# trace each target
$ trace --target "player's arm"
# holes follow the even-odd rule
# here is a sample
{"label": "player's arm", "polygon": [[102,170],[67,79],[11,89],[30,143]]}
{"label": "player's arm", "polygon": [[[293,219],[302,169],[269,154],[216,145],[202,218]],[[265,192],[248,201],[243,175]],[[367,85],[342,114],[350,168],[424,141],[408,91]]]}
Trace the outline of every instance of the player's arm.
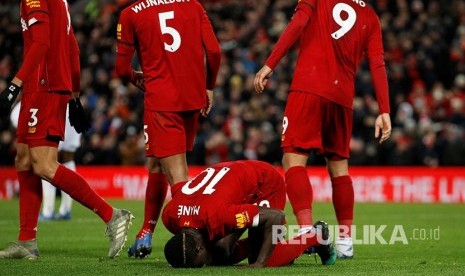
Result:
{"label": "player's arm", "polygon": [[203,116],[207,116],[211,109],[213,104],[213,90],[216,84],[216,80],[220,65],[221,59],[221,49],[218,41],[216,37],[210,21],[205,11],[198,3],[201,14],[201,29],[202,41],[205,52],[206,58],[206,80],[207,106],[200,111]]}
{"label": "player's arm", "polygon": [[314,12],[314,1],[309,1],[299,1],[296,8],[295,13],[273,49],[265,64],[256,75],[254,82],[254,86],[257,93],[262,93],[274,69],[281,59],[300,36]]}
{"label": "player's arm", "polygon": [[367,44],[366,54],[368,59],[375,92],[379,107],[379,115],[375,122],[375,138],[380,138],[379,142],[382,143],[390,137],[391,131],[391,123],[389,113],[390,113],[389,98],[387,75],[386,72],[384,58],[384,51],[382,41],[382,34],[380,25],[378,20],[377,20],[374,28],[373,28]]}
{"label": "player's arm", "polygon": [[144,77],[142,72],[133,70],[131,66],[132,57],[134,56],[135,48],[135,39],[132,25],[127,13],[123,11],[120,16],[120,18],[117,27],[117,38],[116,57],[115,66],[116,74],[125,82],[130,82],[140,89],[145,91]]}
{"label": "player's arm", "polygon": [[6,88],[0,95],[0,112],[2,116],[9,114],[12,105],[20,92],[22,85],[44,60],[50,47],[50,30],[48,20],[48,14],[41,12],[40,16],[40,20],[33,17],[28,18],[27,26],[31,35],[31,46],[24,56],[23,63],[16,75],[11,81]]}
{"label": "player's arm", "polygon": [[31,41],[32,43],[29,50],[24,57],[23,63],[15,77],[16,82],[19,86],[31,76],[33,71],[37,69],[37,68],[45,59],[50,46],[50,30],[48,21],[38,21],[28,26],[31,37]]}
{"label": "player's arm", "polygon": [[80,93],[80,59],[79,55],[80,55],[79,47],[72,28],[70,29],[69,40],[69,46],[70,62],[72,81],[72,98],[78,98]]}
{"label": "player's arm", "polygon": [[80,93],[80,61],[79,56],[80,52],[74,33],[73,29],[71,28],[68,38],[69,40],[69,48],[70,64],[72,84],[72,93],[71,98],[68,104],[69,110],[69,121],[71,126],[75,129],[77,133],[85,133],[91,126],[86,113],[82,105],[79,97]]}
{"label": "player's arm", "polygon": [[256,228],[259,232],[258,234],[262,233],[263,239],[258,255],[254,263],[250,264],[249,267],[258,268],[265,267],[268,260],[271,255],[275,245],[272,238],[273,232],[273,225],[282,225],[284,220],[285,216],[282,210],[271,208],[257,207],[259,208],[258,221]]}
{"label": "player's arm", "polygon": [[209,249],[211,255],[211,259],[208,265],[213,266],[221,266],[232,265],[237,263],[241,261],[247,257],[247,255],[239,259],[236,253],[237,249],[237,244],[239,239],[246,229],[244,229],[237,232],[228,235],[212,244]]}

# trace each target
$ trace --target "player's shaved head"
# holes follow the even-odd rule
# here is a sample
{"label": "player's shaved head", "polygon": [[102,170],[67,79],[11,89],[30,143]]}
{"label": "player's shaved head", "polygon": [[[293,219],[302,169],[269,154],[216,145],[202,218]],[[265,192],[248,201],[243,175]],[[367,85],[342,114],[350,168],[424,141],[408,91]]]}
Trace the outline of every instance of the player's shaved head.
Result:
{"label": "player's shaved head", "polygon": [[199,251],[194,237],[186,232],[175,234],[166,244],[164,250],[165,257],[168,262],[172,267],[177,268],[190,268],[201,267],[206,263],[198,260],[198,253]]}

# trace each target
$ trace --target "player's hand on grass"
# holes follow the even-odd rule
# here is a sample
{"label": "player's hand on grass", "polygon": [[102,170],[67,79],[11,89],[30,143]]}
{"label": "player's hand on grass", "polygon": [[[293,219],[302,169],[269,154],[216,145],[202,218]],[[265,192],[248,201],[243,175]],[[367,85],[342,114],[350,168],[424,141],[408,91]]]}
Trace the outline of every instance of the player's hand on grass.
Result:
{"label": "player's hand on grass", "polygon": [[143,91],[145,91],[145,83],[144,76],[142,71],[134,71],[133,69],[131,76],[130,82],[135,86],[142,90]]}
{"label": "player's hand on grass", "polygon": [[380,144],[387,140],[390,137],[391,133],[391,122],[390,118],[389,113],[383,113],[379,115],[378,116],[375,122],[375,138],[379,138],[379,142]]}
{"label": "player's hand on grass", "polygon": [[255,264],[250,264],[243,267],[245,268],[262,268],[266,266],[264,264],[254,263]]}
{"label": "player's hand on grass", "polygon": [[200,111],[202,116],[206,117],[210,112],[213,104],[213,91],[211,90],[206,90],[207,100],[207,106]]}
{"label": "player's hand on grass", "polygon": [[254,86],[255,90],[257,93],[261,93],[263,92],[266,85],[273,72],[273,70],[269,67],[266,65],[264,65],[256,75],[254,81]]}
{"label": "player's hand on grass", "polygon": [[[21,85],[21,80],[20,82],[19,79],[15,78],[12,82],[11,81],[0,95],[0,116],[7,116],[10,112],[12,104],[14,103],[17,97],[21,90],[21,87],[18,85]],[[14,83],[15,79],[19,81],[17,84]]]}
{"label": "player's hand on grass", "polygon": [[91,126],[91,125],[87,117],[87,115],[80,101],[79,97],[75,97],[69,101],[69,117],[70,125],[74,127],[77,133],[83,133],[87,131]]}

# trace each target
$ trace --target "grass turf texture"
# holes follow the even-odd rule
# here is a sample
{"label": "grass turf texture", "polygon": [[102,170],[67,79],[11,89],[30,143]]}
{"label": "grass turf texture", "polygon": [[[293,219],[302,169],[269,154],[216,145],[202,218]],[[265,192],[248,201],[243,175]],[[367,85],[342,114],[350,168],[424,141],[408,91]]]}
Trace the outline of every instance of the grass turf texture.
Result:
{"label": "grass turf texture", "polygon": [[[324,274],[369,275],[380,274],[463,275],[465,268],[465,255],[463,233],[464,205],[410,204],[356,204],[356,224],[387,225],[382,237],[389,241],[395,225],[402,225],[408,240],[407,246],[399,242],[392,245],[355,245],[355,260],[338,260],[334,266],[321,266],[320,259],[317,263],[314,257],[305,255],[296,260],[294,264],[286,267],[251,270],[244,271],[241,267],[208,267],[200,269],[174,269],[169,267],[163,257],[163,247],[170,235],[160,221],[153,239],[153,251],[149,258],[141,260],[127,257],[127,249],[133,241],[143,218],[143,201],[116,201],[112,200],[114,206],[131,210],[136,217],[130,231],[126,245],[118,258],[112,260],[108,259],[108,240],[104,235],[105,226],[99,218],[76,202],[73,207],[72,217],[71,221],[39,222],[38,242],[40,254],[39,261],[7,260],[0,260],[0,275],[169,275],[252,275],[263,275],[271,273],[285,275],[320,275]],[[18,227],[18,200],[0,201],[0,245],[2,249],[8,242],[16,240]],[[315,203],[314,208],[314,220],[322,219],[332,225],[336,223],[331,203]],[[427,229],[428,238],[430,229],[436,229],[440,226],[440,240],[413,240],[420,235],[419,229],[414,236],[414,228]],[[295,219],[288,205],[286,211],[288,224],[295,224]],[[357,236],[360,240],[363,236],[358,232]],[[359,226],[358,231],[364,228]]]}

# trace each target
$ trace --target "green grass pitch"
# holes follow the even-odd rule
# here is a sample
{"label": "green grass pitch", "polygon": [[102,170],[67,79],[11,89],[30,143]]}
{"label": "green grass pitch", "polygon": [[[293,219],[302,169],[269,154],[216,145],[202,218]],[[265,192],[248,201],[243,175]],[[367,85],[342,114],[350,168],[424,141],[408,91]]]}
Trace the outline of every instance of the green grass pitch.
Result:
{"label": "green grass pitch", "polygon": [[[108,241],[104,234],[105,226],[99,218],[91,212],[78,204],[74,203],[71,221],[47,222],[39,222],[38,241],[41,258],[37,261],[9,260],[0,260],[0,275],[159,275],[263,275],[267,274],[294,275],[322,275],[327,274],[366,275],[403,275],[408,274],[431,275],[463,275],[465,271],[465,236],[462,231],[465,220],[464,205],[414,204],[356,204],[357,239],[371,241],[362,232],[362,224],[371,225],[377,229],[386,224],[386,228],[381,235],[388,243],[396,225],[402,225],[408,245],[399,241],[392,245],[382,244],[377,239],[375,244],[367,245],[355,245],[355,259],[343,261],[338,260],[334,266],[324,266],[312,256],[303,255],[294,264],[286,267],[249,270],[239,267],[208,267],[200,269],[174,269],[169,267],[163,257],[163,245],[170,236],[161,222],[157,227],[153,242],[154,246],[152,254],[144,260],[128,258],[126,252],[141,224],[143,213],[143,201],[121,201],[111,200],[114,206],[131,210],[136,217],[130,231],[127,243],[120,256],[113,260],[107,259]],[[17,239],[18,221],[18,200],[0,201],[0,244],[2,248],[9,242]],[[331,224],[336,223],[331,203],[315,203],[314,208],[314,220],[322,219]],[[288,224],[295,224],[295,219],[288,205],[286,211]],[[401,233],[397,232],[395,237],[402,238]]]}

